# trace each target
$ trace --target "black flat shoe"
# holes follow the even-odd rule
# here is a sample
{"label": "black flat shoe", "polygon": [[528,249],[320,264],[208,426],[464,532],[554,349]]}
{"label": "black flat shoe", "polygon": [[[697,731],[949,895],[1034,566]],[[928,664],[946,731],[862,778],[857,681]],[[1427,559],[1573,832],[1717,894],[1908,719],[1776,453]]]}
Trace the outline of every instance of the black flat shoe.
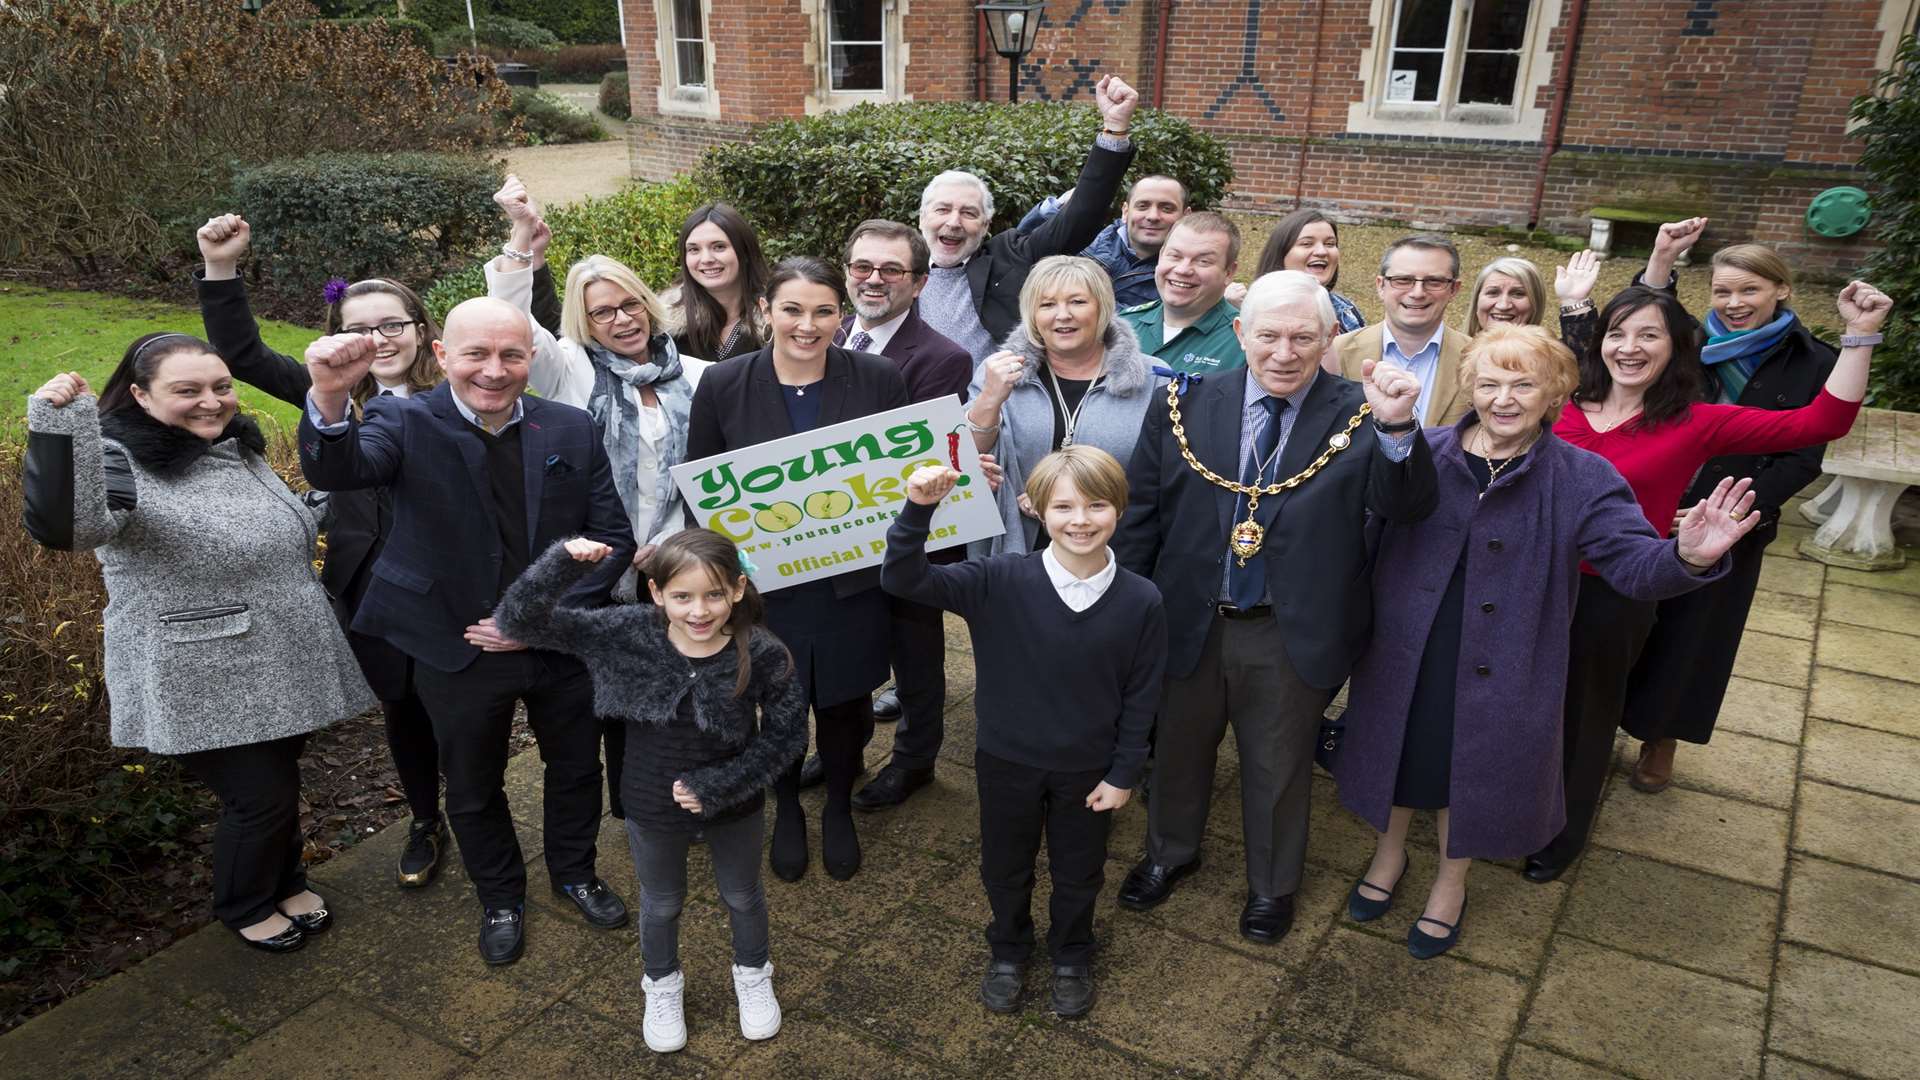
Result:
{"label": "black flat shoe", "polygon": [[1014,962],[997,960],[990,963],[980,987],[980,998],[983,1005],[992,1012],[1006,1014],[1018,1011],[1020,998],[1024,987],[1025,966]]}
{"label": "black flat shoe", "polygon": [[1084,1016],[1093,1006],[1095,994],[1090,968],[1086,965],[1064,965],[1055,967],[1052,984],[1050,1007],[1057,1016],[1067,1019]]}
{"label": "black flat shoe", "polygon": [[850,798],[853,809],[865,812],[871,812],[900,805],[912,794],[932,782],[934,772],[933,768],[907,769],[890,763],[882,768],[873,780],[864,786]]}
{"label": "black flat shoe", "polygon": [[1294,897],[1290,894],[1278,897],[1265,897],[1249,893],[1239,920],[1239,932],[1244,939],[1263,944],[1277,943],[1290,931],[1294,918]]}
{"label": "black flat shoe", "polygon": [[399,859],[396,873],[398,885],[403,888],[418,888],[430,884],[436,874],[440,859],[448,841],[448,830],[444,818],[436,817],[424,820],[415,819],[410,823],[407,840]]}
{"label": "black flat shoe", "polygon": [[524,949],[524,908],[522,904],[507,908],[484,908],[478,946],[483,961],[491,966],[511,964],[520,958]]}
{"label": "black flat shoe", "polygon": [[306,935],[296,921],[286,929],[271,937],[260,939],[250,939],[236,930],[235,934],[243,943],[252,948],[271,953],[289,953],[303,948],[306,943]]}
{"label": "black flat shoe", "polygon": [[[1377,920],[1390,910],[1394,894],[1410,863],[1410,858],[1403,862],[1403,869],[1391,886],[1383,887],[1366,880],[1364,876],[1358,880],[1349,894],[1347,907],[1349,916],[1353,921],[1362,923]],[[1376,900],[1362,894],[1362,887],[1385,893],[1385,898]]]}
{"label": "black flat shoe", "polygon": [[587,883],[571,885],[554,885],[555,894],[573,902],[589,924],[602,929],[613,929],[626,925],[629,917],[626,905],[601,879],[596,877]]}
{"label": "black flat shoe", "polygon": [[1153,863],[1150,858],[1145,858],[1130,871],[1117,894],[1117,903],[1132,910],[1143,911],[1153,908],[1166,900],[1177,882],[1195,872],[1200,867],[1201,859],[1197,854],[1194,859],[1179,867],[1168,867]]}
{"label": "black flat shoe", "polygon": [[[1463,899],[1461,911],[1454,924],[1449,924],[1433,918],[1423,916],[1409,927],[1407,942],[1409,953],[1416,959],[1425,960],[1437,957],[1448,951],[1458,942],[1466,904]],[[1426,933],[1420,929],[1422,922],[1447,929],[1445,936],[1437,936]]]}
{"label": "black flat shoe", "polygon": [[314,935],[324,932],[333,924],[333,915],[329,909],[323,906],[312,911],[297,915],[281,912],[286,917],[306,935]]}
{"label": "black flat shoe", "polygon": [[1566,864],[1554,864],[1529,856],[1524,862],[1522,874],[1525,879],[1536,884],[1545,884],[1553,882],[1563,875],[1570,866],[1570,862]]}
{"label": "black flat shoe", "polygon": [[817,753],[807,757],[801,768],[798,783],[800,789],[804,790],[819,786],[825,782],[824,764]]}
{"label": "black flat shoe", "polygon": [[876,720],[890,722],[898,721],[902,715],[902,708],[896,689],[887,689],[874,696],[872,706],[873,714]]}

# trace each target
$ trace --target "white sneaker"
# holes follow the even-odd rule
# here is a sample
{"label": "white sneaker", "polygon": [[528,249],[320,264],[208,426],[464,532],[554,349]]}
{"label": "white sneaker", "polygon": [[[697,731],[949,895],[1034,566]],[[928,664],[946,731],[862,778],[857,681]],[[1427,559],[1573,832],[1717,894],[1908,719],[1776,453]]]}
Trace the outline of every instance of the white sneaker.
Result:
{"label": "white sneaker", "polygon": [[643,1027],[645,1043],[653,1051],[664,1053],[679,1051],[686,1045],[687,1037],[683,1008],[684,972],[676,971],[671,975],[657,981],[643,975],[642,986],[646,1001],[646,1011]]}
{"label": "white sneaker", "polygon": [[732,964],[732,973],[738,1003],[742,1036],[750,1040],[763,1040],[771,1038],[779,1032],[782,1022],[782,1015],[772,984],[773,965],[769,962],[757,969]]}

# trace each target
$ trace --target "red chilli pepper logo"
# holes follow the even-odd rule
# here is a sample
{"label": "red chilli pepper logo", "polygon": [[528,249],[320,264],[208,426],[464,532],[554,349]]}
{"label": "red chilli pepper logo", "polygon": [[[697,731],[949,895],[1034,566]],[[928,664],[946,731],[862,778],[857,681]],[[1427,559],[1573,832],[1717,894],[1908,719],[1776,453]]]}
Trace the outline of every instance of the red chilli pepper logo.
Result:
{"label": "red chilli pepper logo", "polygon": [[950,464],[955,471],[962,471],[959,457],[960,439],[959,428],[957,427],[946,435]]}

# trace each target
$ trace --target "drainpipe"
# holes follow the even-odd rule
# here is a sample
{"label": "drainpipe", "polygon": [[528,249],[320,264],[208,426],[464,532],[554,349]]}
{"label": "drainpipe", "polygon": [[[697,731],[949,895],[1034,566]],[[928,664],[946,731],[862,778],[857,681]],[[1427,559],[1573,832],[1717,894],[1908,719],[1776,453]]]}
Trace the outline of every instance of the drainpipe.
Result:
{"label": "drainpipe", "polygon": [[1296,164],[1296,186],[1293,199],[1295,209],[1299,208],[1304,194],[1304,180],[1309,148],[1313,112],[1317,87],[1327,0],[1320,0],[1317,11],[1313,53],[1310,70],[1307,105],[1303,116],[1300,146]]}
{"label": "drainpipe", "polygon": [[976,101],[985,102],[987,98],[986,76],[987,48],[985,33],[985,15],[976,10],[975,27],[976,32],[975,53],[975,75]]}
{"label": "drainpipe", "polygon": [[1529,229],[1538,227],[1551,158],[1559,146],[1583,22],[1586,0],[1571,0],[1564,48],[1556,78],[1556,88],[1543,135],[1541,154],[1537,168],[1528,219]]}
{"label": "drainpipe", "polygon": [[1152,98],[1152,105],[1156,110],[1164,107],[1164,91],[1170,18],[1172,8],[1175,0],[1161,0],[1158,6],[1157,40],[1155,50],[1155,68]]}

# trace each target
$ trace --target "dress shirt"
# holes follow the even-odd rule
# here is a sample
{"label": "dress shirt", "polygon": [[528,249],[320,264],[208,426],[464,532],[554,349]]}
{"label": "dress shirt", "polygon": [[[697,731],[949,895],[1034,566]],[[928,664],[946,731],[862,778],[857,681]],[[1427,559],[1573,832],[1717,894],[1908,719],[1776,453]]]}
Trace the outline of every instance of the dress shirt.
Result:
{"label": "dress shirt", "polygon": [[1414,415],[1424,423],[1433,389],[1441,351],[1441,340],[1447,329],[1443,321],[1435,330],[1425,345],[1409,357],[1402,352],[1390,326],[1382,327],[1383,349],[1382,361],[1398,366],[1414,375],[1421,387]]}
{"label": "dress shirt", "polygon": [[[516,397],[512,415],[498,430],[489,429],[455,392],[449,393],[462,416],[471,424],[485,433],[495,435],[520,422],[524,414],[524,403]],[[306,401],[307,414],[314,428],[322,435],[338,435],[348,430],[348,420],[344,416],[339,422],[331,424],[325,423],[310,391]],[[394,396],[407,396],[402,393]]]}
{"label": "dress shirt", "polygon": [[391,386],[375,381],[380,388],[377,396],[393,396],[404,399],[411,397],[411,387],[405,382]]}
{"label": "dress shirt", "polygon": [[1103,549],[1106,559],[1105,567],[1087,579],[1078,578],[1061,564],[1054,552],[1053,545],[1042,550],[1041,558],[1048,577],[1063,603],[1073,612],[1083,612],[1096,603],[1114,581],[1117,569],[1117,562],[1110,548]]}
{"label": "dress shirt", "polygon": [[838,335],[835,343],[843,347],[851,347],[846,344],[856,334],[864,331],[870,339],[864,350],[869,353],[880,354],[900,328],[906,318],[914,308],[910,305],[886,322],[870,329],[863,327],[859,315],[855,316],[845,333]]}

